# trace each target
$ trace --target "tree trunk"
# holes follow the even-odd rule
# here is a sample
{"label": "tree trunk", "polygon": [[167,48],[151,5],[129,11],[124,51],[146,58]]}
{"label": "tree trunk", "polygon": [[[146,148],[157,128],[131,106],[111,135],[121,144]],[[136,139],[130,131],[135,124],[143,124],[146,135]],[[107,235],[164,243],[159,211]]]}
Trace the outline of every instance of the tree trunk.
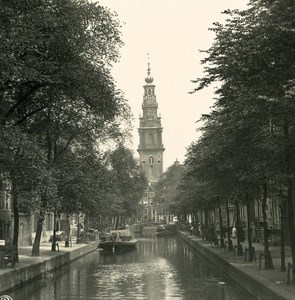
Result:
{"label": "tree trunk", "polygon": [[78,211],[77,216],[77,224],[78,222],[77,227],[77,239],[76,243],[78,244],[80,240],[80,216]]}
{"label": "tree trunk", "polygon": [[118,216],[114,217],[114,229],[117,230],[118,230],[118,217],[116,217]]}
{"label": "tree trunk", "polygon": [[243,256],[243,249],[241,243],[241,230],[242,230],[241,226],[240,217],[240,208],[239,201],[237,201],[236,204],[237,221],[237,255],[239,256]]}
{"label": "tree trunk", "polygon": [[[291,248],[292,261],[293,267],[295,264],[295,240],[294,217],[294,211],[293,213],[294,205],[294,190],[295,186],[294,181],[294,168],[291,167],[294,165],[294,149],[293,151],[294,144],[290,142],[290,136],[294,136],[294,126],[290,121],[288,116],[286,116],[284,121],[286,145],[285,148],[286,172],[288,177],[287,184],[288,191],[287,200],[288,221],[289,237],[289,241]],[[295,283],[295,268],[293,268],[293,283]],[[295,15],[295,6],[293,6],[293,12]],[[292,26],[295,27],[295,20]],[[293,4],[294,5],[294,1]]]}
{"label": "tree trunk", "polygon": [[195,232],[197,237],[200,237],[200,227],[199,214],[197,211],[195,214],[195,225],[196,229],[195,227]]}
{"label": "tree trunk", "polygon": [[254,249],[252,245],[251,228],[250,208],[251,199],[250,201],[249,196],[249,195],[250,194],[246,193],[246,199],[247,217],[247,224],[248,240],[249,258],[249,262],[252,262],[254,258]]}
{"label": "tree trunk", "polygon": [[54,220],[53,225],[54,223],[53,232],[53,237],[51,247],[51,251],[56,251],[57,241],[56,237],[57,225],[56,217],[57,213],[55,209],[54,214]]}
{"label": "tree trunk", "polygon": [[224,248],[224,236],[223,223],[221,209],[220,204],[218,204],[219,217],[220,225],[220,247],[223,248]]}
{"label": "tree trunk", "polygon": [[274,268],[271,254],[269,250],[269,244],[268,240],[269,236],[268,226],[266,210],[266,204],[268,193],[267,187],[267,183],[264,183],[263,186],[263,190],[262,209],[263,216],[264,232],[264,251],[265,265],[265,269],[269,270]]}
{"label": "tree trunk", "polygon": [[205,238],[205,227],[203,217],[203,212],[201,209],[200,214],[200,231],[202,240],[206,239]]}
{"label": "tree trunk", "polygon": [[208,213],[208,209],[205,209],[205,213],[204,211],[205,215],[204,214],[205,221],[204,219],[205,223],[205,227],[204,225],[205,231],[205,240],[208,241],[209,239],[209,222],[208,217],[209,219]]}
{"label": "tree trunk", "polygon": [[[295,264],[295,239],[294,220],[294,215],[293,211],[294,207],[293,202],[294,186],[295,188],[294,183],[292,178],[289,178],[288,181],[288,191],[287,204],[289,232],[289,238],[291,249],[292,261],[293,267]],[[295,268],[293,268],[293,282],[295,279]]]}
{"label": "tree trunk", "polygon": [[13,238],[12,245],[15,252],[16,250],[17,255],[16,256],[16,262],[19,262],[18,247],[19,228],[19,212],[18,199],[17,184],[15,179],[13,177],[12,180],[12,186],[11,190],[13,209],[14,219],[14,223]]}
{"label": "tree trunk", "polygon": [[69,219],[69,215],[67,212],[66,216],[67,220],[66,225],[66,234],[65,247],[69,247],[70,245],[70,224]]}
{"label": "tree trunk", "polygon": [[227,200],[226,204],[226,208],[227,220],[227,230],[228,246],[228,251],[233,251],[233,244],[231,238],[230,222],[229,209],[229,204]]}
{"label": "tree trunk", "polygon": [[282,272],[286,271],[285,258],[285,251],[284,230],[284,223],[285,205],[283,204],[281,205],[280,206],[281,224],[281,270]]}
{"label": "tree trunk", "polygon": [[40,248],[41,236],[43,227],[43,223],[45,218],[45,213],[42,208],[40,211],[40,213],[38,219],[36,233],[33,246],[32,249],[32,256],[40,256]]}
{"label": "tree trunk", "polygon": [[214,202],[212,214],[212,219],[211,223],[212,223],[214,228],[216,228],[216,207],[215,202]]}

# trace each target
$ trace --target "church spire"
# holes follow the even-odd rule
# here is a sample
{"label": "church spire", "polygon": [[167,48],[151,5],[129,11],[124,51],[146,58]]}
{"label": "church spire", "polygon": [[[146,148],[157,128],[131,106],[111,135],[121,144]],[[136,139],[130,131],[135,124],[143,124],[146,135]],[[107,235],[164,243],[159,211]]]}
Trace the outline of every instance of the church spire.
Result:
{"label": "church spire", "polygon": [[160,178],[163,173],[163,155],[164,149],[162,141],[162,133],[163,129],[161,125],[161,117],[158,116],[157,111],[158,106],[155,93],[155,87],[151,73],[150,63],[148,59],[147,75],[145,78],[144,91],[142,107],[142,116],[139,118],[140,122],[138,130],[139,134],[139,143],[138,152],[140,157],[141,167],[147,179],[148,184],[140,203],[141,207],[139,216],[143,220],[152,221],[152,220],[156,222],[159,219],[157,209],[155,206],[154,189],[154,185]]}
{"label": "church spire", "polygon": [[148,84],[152,84],[153,80],[153,79],[150,75],[151,71],[150,64],[150,58],[149,53],[147,53],[148,55],[148,62],[147,75],[149,75],[145,78],[145,82]]}

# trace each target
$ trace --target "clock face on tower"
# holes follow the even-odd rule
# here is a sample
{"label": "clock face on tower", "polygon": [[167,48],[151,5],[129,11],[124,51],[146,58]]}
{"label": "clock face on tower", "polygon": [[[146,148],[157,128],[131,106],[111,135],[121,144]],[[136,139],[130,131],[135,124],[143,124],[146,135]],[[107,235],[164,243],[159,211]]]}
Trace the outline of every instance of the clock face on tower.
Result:
{"label": "clock face on tower", "polygon": [[148,110],[147,113],[147,119],[150,120],[154,119],[154,114],[152,110]]}
{"label": "clock face on tower", "polygon": [[148,114],[147,116],[147,120],[152,120],[154,118],[153,115],[154,114]]}

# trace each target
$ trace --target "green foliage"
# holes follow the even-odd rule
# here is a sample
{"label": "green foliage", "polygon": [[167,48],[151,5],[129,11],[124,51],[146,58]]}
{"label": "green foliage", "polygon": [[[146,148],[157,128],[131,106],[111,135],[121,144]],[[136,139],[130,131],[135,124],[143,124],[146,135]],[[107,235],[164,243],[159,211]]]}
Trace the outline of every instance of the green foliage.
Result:
{"label": "green foliage", "polygon": [[33,212],[39,210],[41,194],[46,194],[48,202],[46,207],[49,209],[49,203],[57,199],[57,195],[56,184],[52,177],[53,173],[48,167],[46,160],[44,160],[44,152],[38,143],[35,136],[29,135],[16,128],[0,128],[0,174],[2,174],[2,179],[8,178],[9,180],[13,180],[17,185],[17,191],[21,198],[20,207],[23,212]]}
{"label": "green foliage", "polygon": [[122,145],[120,145],[114,150],[108,152],[102,156],[98,153],[78,143],[76,146],[69,149],[56,161],[58,172],[58,187],[60,202],[59,211],[65,213],[72,213],[83,212],[87,217],[98,218],[101,216],[130,216],[136,212],[136,208],[147,182],[140,169],[138,162],[134,159],[131,151]]}
{"label": "green foliage", "polygon": [[99,215],[100,211],[100,200],[103,195],[100,187],[101,183],[104,179],[104,173],[102,172],[103,166],[102,166],[98,155],[92,149],[88,149],[79,145],[75,146],[63,153],[56,162],[58,183],[58,187],[60,202],[59,212],[72,214],[75,213],[82,212],[88,216]]}
{"label": "green foliage", "polygon": [[20,1],[4,2],[0,10],[0,35],[4,41],[1,45],[1,60],[4,66],[0,81],[0,96],[1,106],[0,115],[1,123],[8,123],[19,124],[26,127],[48,126],[48,113],[51,119],[65,120],[68,124],[85,131],[91,131],[101,138],[104,134],[111,135],[118,134],[121,121],[129,118],[129,109],[120,91],[116,90],[109,68],[118,57],[118,50],[122,43],[119,30],[120,24],[116,17],[106,9],[100,6],[83,0],[77,1]]}
{"label": "green foliage", "polygon": [[216,92],[217,97],[211,113],[203,117],[202,138],[190,146],[185,164],[185,179],[187,186],[192,181],[191,188],[197,204],[209,207],[218,200],[224,202],[231,199],[245,199],[245,193],[250,193],[257,197],[261,197],[263,183],[271,183],[273,191],[282,189],[282,184],[286,184],[291,169],[293,176],[295,171],[294,148],[295,143],[293,131],[295,116],[294,87],[295,58],[294,2],[285,0],[271,1],[251,1],[248,9],[242,11],[236,10],[227,10],[223,13],[228,17],[224,24],[214,23],[211,29],[215,34],[214,44],[204,52],[208,55],[203,61],[205,76],[194,81],[197,85],[195,91],[200,90],[215,82],[220,84]]}
{"label": "green foliage", "polygon": [[[0,124],[1,136],[0,173],[12,177],[17,186],[19,205],[22,210],[40,212],[40,222],[46,210],[70,213],[81,211],[89,216],[95,216],[108,210],[106,199],[112,199],[118,195],[116,188],[111,182],[112,174],[103,163],[97,152],[100,143],[110,140],[125,140],[129,129],[130,109],[121,91],[117,89],[110,72],[111,65],[119,59],[119,50],[122,45],[119,20],[116,15],[97,3],[91,3],[85,0],[62,0],[48,1],[30,0],[12,1],[0,0],[0,63],[1,67],[0,80]],[[117,201],[111,200],[116,205]]]}
{"label": "green foliage", "polygon": [[183,198],[182,191],[180,187],[181,180],[183,172],[183,165],[178,162],[176,162],[170,166],[160,179],[155,185],[155,191],[156,201],[158,205],[159,210],[161,210],[165,213],[173,213],[177,214],[179,210],[185,209],[183,201],[181,201]]}
{"label": "green foliage", "polygon": [[130,216],[136,213],[137,207],[140,200],[142,196],[143,192],[147,185],[147,180],[144,175],[141,169],[140,165],[138,161],[134,159],[133,154],[130,150],[121,144],[119,144],[116,149],[106,155],[106,162],[111,175],[112,189],[116,200],[115,202],[116,206],[114,210],[117,212],[116,214],[112,213],[112,215],[117,215]]}

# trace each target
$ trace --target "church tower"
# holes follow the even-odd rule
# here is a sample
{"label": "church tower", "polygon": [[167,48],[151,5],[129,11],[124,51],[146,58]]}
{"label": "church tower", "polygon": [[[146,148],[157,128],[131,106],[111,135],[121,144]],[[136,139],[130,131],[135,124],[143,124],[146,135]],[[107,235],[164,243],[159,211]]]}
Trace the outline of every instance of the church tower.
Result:
{"label": "church tower", "polygon": [[162,133],[163,129],[161,125],[161,117],[159,116],[157,111],[158,107],[155,91],[155,86],[153,83],[153,79],[150,74],[151,70],[150,65],[148,62],[147,76],[145,79],[144,91],[142,107],[142,116],[139,118],[140,122],[138,131],[139,133],[139,141],[138,154],[139,152],[141,166],[148,180],[148,186],[141,203],[142,204],[141,219],[143,221],[157,221],[157,212],[155,208],[153,184],[158,181],[163,173],[163,155],[164,149],[162,141]]}

